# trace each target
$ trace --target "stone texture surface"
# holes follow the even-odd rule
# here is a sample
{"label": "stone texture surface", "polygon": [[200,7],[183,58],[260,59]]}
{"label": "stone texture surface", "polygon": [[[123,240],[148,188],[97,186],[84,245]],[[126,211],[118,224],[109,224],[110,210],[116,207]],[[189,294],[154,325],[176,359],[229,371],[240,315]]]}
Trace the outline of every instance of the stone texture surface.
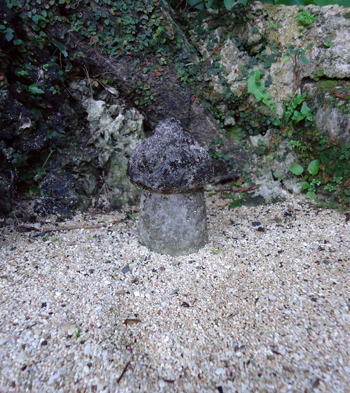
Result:
{"label": "stone texture surface", "polygon": [[[252,11],[254,16],[251,21],[241,26],[239,33],[243,36],[249,36],[247,47],[248,51],[239,49],[234,39],[227,38],[222,46],[220,63],[227,69],[227,77],[232,91],[237,92],[240,86],[245,86],[246,81],[242,78],[242,71],[248,64],[252,56],[263,50],[264,39],[281,44],[283,55],[287,54],[286,50],[291,44],[304,50],[309,43],[313,44],[313,48],[305,53],[311,62],[305,66],[299,59],[296,67],[300,72],[300,81],[312,79],[316,81],[320,78],[326,79],[339,80],[350,77],[350,20],[348,16],[348,9],[335,5],[322,7],[311,5],[304,8],[318,18],[300,34],[300,25],[296,19],[299,11],[299,6],[272,5],[256,2]],[[266,68],[266,77],[270,73],[272,82],[268,90],[277,104],[277,109],[281,114],[283,102],[293,90],[293,86],[295,82],[295,71],[293,62],[276,61],[271,66]],[[196,45],[205,58],[209,53],[205,44],[200,42]],[[220,91],[221,87],[216,77],[212,77],[213,88]],[[264,68],[263,60],[254,67],[259,70]],[[252,28],[259,29],[256,34],[251,35]],[[265,48],[265,55],[271,54],[270,48]],[[331,46],[327,47],[324,42],[331,42]]]}
{"label": "stone texture surface", "polygon": [[40,186],[43,194],[43,198],[37,199],[35,204],[34,211],[41,216],[46,216],[50,214],[54,214],[60,217],[70,217],[73,211],[77,206],[79,202],[79,197],[74,190],[74,186],[75,180],[73,175],[69,172],[61,173],[54,171],[45,176]]}
{"label": "stone texture surface", "polygon": [[206,244],[208,240],[206,218],[206,210],[203,189],[192,193],[172,194],[159,194],[144,190],[141,197],[140,213],[139,218],[139,239],[140,243],[148,248],[152,251],[173,256],[180,255],[184,255],[196,252]]}
{"label": "stone texture surface", "polygon": [[97,159],[96,168],[105,170],[106,176],[104,179],[108,190],[108,200],[112,209],[118,208],[127,203],[132,203],[139,196],[139,192],[129,181],[126,174],[128,160],[131,154],[138,144],[144,139],[143,122],[143,117],[135,108],[127,109],[123,101],[119,97],[118,91],[109,89],[100,94],[97,100],[95,100],[89,96],[89,87],[84,80],[79,82],[70,84],[70,88],[75,96],[80,102],[87,112],[87,119],[91,135],[87,145],[97,150],[94,155]]}
{"label": "stone texture surface", "polygon": [[188,132],[184,131],[179,122],[173,118],[167,118],[156,127],[152,136],[145,140],[145,142],[138,146],[130,157],[128,168],[128,175],[132,183],[142,188],[155,191],[161,193],[172,193],[187,192],[193,190],[199,189],[209,182],[213,175],[211,159],[207,151],[198,144]]}
{"label": "stone texture surface", "polygon": [[349,104],[350,90],[350,85],[349,81],[343,81],[339,80],[333,81],[322,80],[318,82],[305,84],[305,86],[308,90],[309,94],[313,97],[317,110],[314,118],[319,131],[326,133],[329,137],[336,138],[339,142],[347,144],[350,140],[350,108]]}

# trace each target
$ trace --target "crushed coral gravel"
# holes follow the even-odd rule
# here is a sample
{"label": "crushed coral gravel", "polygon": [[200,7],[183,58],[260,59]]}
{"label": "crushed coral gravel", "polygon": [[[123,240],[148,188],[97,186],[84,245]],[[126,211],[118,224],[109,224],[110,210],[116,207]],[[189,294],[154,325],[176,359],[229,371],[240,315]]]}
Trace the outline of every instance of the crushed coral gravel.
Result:
{"label": "crushed coral gravel", "polygon": [[[186,256],[172,257],[151,252],[137,242],[137,218],[126,218],[126,210],[105,215],[76,215],[72,221],[56,225],[92,225],[119,219],[123,221],[106,227],[45,233],[34,231],[19,234],[10,219],[0,232],[0,392],[212,392],[349,392],[350,372],[350,222],[344,213],[328,210],[314,209],[301,198],[289,196],[286,202],[267,206],[244,207],[228,210],[228,201],[210,194],[207,201],[209,242],[199,253]],[[55,221],[54,216],[43,227]]]}

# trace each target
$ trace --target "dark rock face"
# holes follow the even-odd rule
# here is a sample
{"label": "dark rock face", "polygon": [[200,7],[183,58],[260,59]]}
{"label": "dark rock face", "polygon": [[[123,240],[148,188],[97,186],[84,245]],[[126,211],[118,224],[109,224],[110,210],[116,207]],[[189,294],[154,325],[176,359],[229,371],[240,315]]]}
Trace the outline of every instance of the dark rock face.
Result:
{"label": "dark rock face", "polygon": [[207,151],[198,144],[189,133],[184,131],[178,121],[173,118],[167,118],[158,124],[152,136],[143,143],[137,147],[131,156],[129,161],[127,174],[132,183],[142,188],[160,193],[176,193],[187,192],[199,189],[209,182],[213,174],[212,164],[211,159]]}
{"label": "dark rock face", "polygon": [[44,216],[51,214],[55,214],[61,217],[70,217],[74,208],[77,206],[78,199],[76,193],[73,191],[74,181],[73,175],[67,172],[62,174],[56,172],[52,172],[45,177],[41,185],[42,190],[48,195],[44,198],[38,199],[33,210],[39,215]]}

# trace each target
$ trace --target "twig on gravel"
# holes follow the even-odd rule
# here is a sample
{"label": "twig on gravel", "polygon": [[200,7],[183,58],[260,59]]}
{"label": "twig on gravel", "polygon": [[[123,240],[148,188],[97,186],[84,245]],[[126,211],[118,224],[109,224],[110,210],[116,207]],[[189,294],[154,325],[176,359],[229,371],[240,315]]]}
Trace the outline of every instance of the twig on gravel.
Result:
{"label": "twig on gravel", "polygon": [[82,229],[93,229],[100,228],[111,225],[112,224],[120,223],[124,220],[120,219],[119,220],[115,220],[111,222],[101,223],[103,224],[83,225],[76,225],[64,227],[44,228],[42,228],[42,229],[31,224],[24,224],[24,223],[17,226],[17,230],[21,232],[27,231],[34,230],[45,233],[49,232],[53,232],[69,230]]}
{"label": "twig on gravel", "polygon": [[65,227],[49,228],[44,228],[43,227],[42,232],[46,233],[47,232],[52,232],[68,230],[81,229],[90,229],[101,228],[107,226],[108,226],[111,224],[121,223],[124,220],[118,219],[120,220],[113,220],[115,221],[100,224],[88,225],[77,225]]}
{"label": "twig on gravel", "polygon": [[260,187],[260,185],[255,185],[248,187],[244,187],[236,188],[235,190],[229,189],[224,189],[220,190],[210,189],[204,190],[207,192],[211,192],[213,191],[218,192],[222,192],[239,193],[244,192],[256,189]]}
{"label": "twig on gravel", "polygon": [[118,383],[119,383],[127,370],[128,367],[130,363],[130,361],[129,361],[124,368],[120,376],[118,377],[117,382]]}
{"label": "twig on gravel", "polygon": [[225,175],[219,176],[218,176],[212,179],[211,183],[214,184],[218,184],[224,182],[230,181],[233,180],[237,180],[240,176],[240,174],[236,173],[230,173]]}

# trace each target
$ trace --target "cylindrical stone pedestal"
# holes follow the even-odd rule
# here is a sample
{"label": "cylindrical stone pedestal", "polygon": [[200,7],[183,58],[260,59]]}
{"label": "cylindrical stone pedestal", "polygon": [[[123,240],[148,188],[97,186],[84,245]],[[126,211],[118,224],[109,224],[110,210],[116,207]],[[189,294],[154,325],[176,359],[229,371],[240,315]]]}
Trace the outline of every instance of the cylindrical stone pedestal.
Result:
{"label": "cylindrical stone pedestal", "polygon": [[152,251],[173,256],[180,255],[184,255],[196,252],[206,244],[208,240],[206,218],[206,211],[203,188],[199,190],[189,193],[167,194],[156,193],[144,190],[141,197],[141,201],[139,219],[139,239],[140,243],[148,248]]}

